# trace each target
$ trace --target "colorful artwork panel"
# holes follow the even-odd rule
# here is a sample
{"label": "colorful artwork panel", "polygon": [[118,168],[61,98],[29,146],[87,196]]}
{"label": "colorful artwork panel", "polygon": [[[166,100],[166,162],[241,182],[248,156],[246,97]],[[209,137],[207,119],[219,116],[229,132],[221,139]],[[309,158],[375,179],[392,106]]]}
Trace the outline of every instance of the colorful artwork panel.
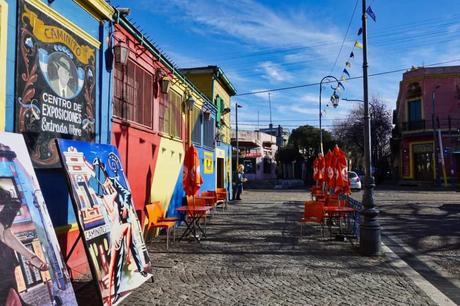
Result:
{"label": "colorful artwork panel", "polygon": [[16,131],[23,133],[35,167],[60,167],[59,156],[53,138],[61,138],[76,139],[89,141],[94,139],[95,129],[95,82],[96,78],[95,59],[96,49],[92,44],[36,7],[31,2],[20,0],[18,6],[16,85],[15,113],[16,117]]}
{"label": "colorful artwork panel", "polygon": [[42,195],[22,134],[0,133],[0,305],[77,305],[74,293],[66,266],[61,254],[57,238]]}
{"label": "colorful artwork panel", "polygon": [[130,188],[123,170],[117,149],[113,145],[93,144],[78,141],[58,139],[57,141],[62,163],[67,173],[70,188],[76,213],[94,276],[97,281],[102,300],[104,305],[116,305],[132,291],[146,281],[150,276],[150,262],[139,221],[132,200]]}

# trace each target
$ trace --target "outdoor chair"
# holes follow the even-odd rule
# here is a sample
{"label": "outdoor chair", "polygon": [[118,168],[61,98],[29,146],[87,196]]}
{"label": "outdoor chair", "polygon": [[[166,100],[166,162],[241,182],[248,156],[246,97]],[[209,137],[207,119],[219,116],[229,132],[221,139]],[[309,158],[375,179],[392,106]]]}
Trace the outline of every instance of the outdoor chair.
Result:
{"label": "outdoor chair", "polygon": [[218,204],[220,200],[221,201],[223,202],[223,209],[225,209],[227,208],[228,200],[228,196],[227,189],[225,188],[217,188],[216,191]]}
{"label": "outdoor chair", "polygon": [[312,224],[310,223],[319,224],[321,227],[321,236],[324,237],[324,230],[323,232],[324,226],[325,215],[324,210],[324,204],[320,202],[314,201],[306,201],[304,205],[304,215],[302,219],[300,221],[301,225],[300,234],[301,238],[303,234],[303,225],[306,224]]}
{"label": "outdoor chair", "polygon": [[176,218],[168,218],[164,217],[165,213],[164,209],[160,201],[155,201],[146,205],[148,223],[146,233],[146,241],[151,235],[151,231],[155,229],[165,229],[166,231],[167,238],[166,242],[167,250],[169,250],[169,240],[170,232],[173,231],[173,241],[175,241],[175,232],[174,228],[176,223],[179,220]]}

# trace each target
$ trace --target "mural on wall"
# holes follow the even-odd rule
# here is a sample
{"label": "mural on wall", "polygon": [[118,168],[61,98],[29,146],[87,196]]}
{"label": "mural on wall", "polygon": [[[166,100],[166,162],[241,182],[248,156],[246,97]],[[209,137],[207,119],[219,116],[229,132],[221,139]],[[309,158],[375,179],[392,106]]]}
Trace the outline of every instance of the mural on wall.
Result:
{"label": "mural on wall", "polygon": [[0,133],[0,276],[0,305],[77,305],[73,289],[70,280],[48,212],[22,135],[10,133]]}
{"label": "mural on wall", "polygon": [[206,174],[212,174],[214,171],[214,156],[212,152],[204,152],[204,171],[202,171]]}
{"label": "mural on wall", "polygon": [[18,4],[18,17],[15,116],[15,130],[23,134],[33,162],[35,167],[60,167],[59,156],[53,138],[76,139],[90,141],[94,139],[95,131],[95,48],[83,39],[72,32],[25,1],[21,0]]}
{"label": "mural on wall", "polygon": [[59,139],[57,141],[62,163],[66,170],[75,209],[81,231],[84,235],[85,246],[91,265],[93,276],[97,281],[102,300],[104,305],[116,305],[133,290],[146,281],[150,275],[150,262],[137,215],[135,210],[129,185],[122,167],[117,149],[113,145],[93,144],[78,141]]}

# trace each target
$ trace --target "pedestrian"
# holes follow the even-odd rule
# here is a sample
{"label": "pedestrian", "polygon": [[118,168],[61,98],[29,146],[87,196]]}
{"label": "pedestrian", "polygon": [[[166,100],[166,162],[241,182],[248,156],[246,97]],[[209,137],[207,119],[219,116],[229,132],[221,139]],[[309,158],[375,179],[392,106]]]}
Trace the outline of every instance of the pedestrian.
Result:
{"label": "pedestrian", "polygon": [[243,183],[247,181],[247,180],[244,175],[244,166],[240,164],[238,167],[235,180],[235,187],[233,191],[233,200],[241,200],[241,196],[243,189]]}

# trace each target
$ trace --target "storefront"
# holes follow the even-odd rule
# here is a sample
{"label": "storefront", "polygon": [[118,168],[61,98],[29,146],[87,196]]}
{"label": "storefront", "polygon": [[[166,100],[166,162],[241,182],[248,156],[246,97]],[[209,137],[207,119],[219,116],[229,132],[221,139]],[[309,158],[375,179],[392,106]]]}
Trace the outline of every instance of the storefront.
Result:
{"label": "storefront", "polygon": [[[0,1],[0,21],[2,25],[0,33],[0,67],[6,67],[6,85],[4,79],[0,81],[0,93],[6,93],[6,97],[0,96],[0,106],[6,118],[0,118],[0,130],[4,124],[5,131],[23,133],[42,190],[65,257],[69,257],[68,264],[74,277],[78,277],[89,273],[85,254],[81,242],[72,248],[77,240],[79,233],[73,208],[69,199],[66,181],[64,177],[54,139],[62,138],[101,143],[110,143],[109,103],[111,64],[105,62],[104,52],[112,52],[107,43],[111,24],[103,21],[111,20],[114,11],[106,2],[99,0],[55,1],[50,4],[37,0],[20,0],[7,2]],[[7,30],[6,65],[1,64],[5,59],[5,46],[4,25],[7,22]],[[8,9],[7,21],[4,13]]]}

